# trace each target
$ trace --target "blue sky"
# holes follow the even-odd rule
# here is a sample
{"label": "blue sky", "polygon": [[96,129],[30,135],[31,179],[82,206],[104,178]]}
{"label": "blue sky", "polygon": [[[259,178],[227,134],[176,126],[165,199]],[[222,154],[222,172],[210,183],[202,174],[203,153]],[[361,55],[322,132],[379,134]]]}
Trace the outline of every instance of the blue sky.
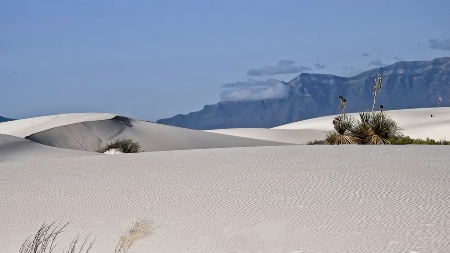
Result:
{"label": "blue sky", "polygon": [[259,0],[188,0],[184,1],[102,0],[0,0],[0,116],[19,118],[71,112],[111,112],[146,120],[153,120],[198,110],[206,104],[214,104],[221,100],[238,100],[268,98],[272,94],[265,92],[263,97],[251,93],[261,90],[249,88],[261,84],[276,85],[276,80],[289,81],[300,73],[328,73],[343,76],[351,76],[366,70],[404,60],[429,60],[450,55],[450,0],[343,1]]}

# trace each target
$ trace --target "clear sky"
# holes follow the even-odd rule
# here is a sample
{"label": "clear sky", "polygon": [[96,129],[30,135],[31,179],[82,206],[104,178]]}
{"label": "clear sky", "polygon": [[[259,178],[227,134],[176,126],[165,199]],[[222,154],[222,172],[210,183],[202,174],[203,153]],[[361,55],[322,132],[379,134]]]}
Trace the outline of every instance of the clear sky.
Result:
{"label": "clear sky", "polygon": [[111,112],[146,120],[153,120],[198,110],[206,104],[214,104],[221,100],[240,100],[266,98],[271,96],[266,87],[277,88],[276,80],[288,81],[302,72],[351,76],[366,70],[404,60],[429,60],[450,55],[450,0],[372,0],[339,1],[265,0],[122,0],[0,0],[0,116],[16,118],[75,112]]}

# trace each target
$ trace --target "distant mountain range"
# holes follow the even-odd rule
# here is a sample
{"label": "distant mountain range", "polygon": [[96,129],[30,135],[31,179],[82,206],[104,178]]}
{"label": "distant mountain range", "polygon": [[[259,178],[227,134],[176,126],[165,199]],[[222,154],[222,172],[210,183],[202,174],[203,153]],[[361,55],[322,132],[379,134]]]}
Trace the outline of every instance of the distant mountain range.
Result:
{"label": "distant mountain range", "polygon": [[0,122],[12,121],[14,119],[11,119],[3,117],[0,116]]}
{"label": "distant mountain range", "polygon": [[347,100],[347,112],[353,112],[370,110],[372,106],[374,80],[380,72],[383,76],[383,85],[377,99],[377,105],[383,104],[386,110],[393,109],[402,109],[426,107],[439,107],[450,106],[450,57],[425,61],[401,61],[385,67],[370,70],[349,78],[326,74],[315,74],[303,73],[284,85],[289,88],[289,95],[283,98],[254,101],[226,101],[211,105],[206,105],[202,110],[184,115],[179,114],[171,118],[159,119],[157,123],[187,128],[204,130],[211,129],[259,127],[268,128],[306,119],[340,113],[338,96],[343,95]]}

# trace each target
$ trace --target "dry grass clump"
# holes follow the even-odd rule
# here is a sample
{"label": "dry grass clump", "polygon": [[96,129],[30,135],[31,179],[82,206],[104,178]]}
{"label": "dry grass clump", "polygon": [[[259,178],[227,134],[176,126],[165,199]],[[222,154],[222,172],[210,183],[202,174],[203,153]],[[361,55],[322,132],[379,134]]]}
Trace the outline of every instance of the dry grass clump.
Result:
{"label": "dry grass clump", "polygon": [[134,141],[131,139],[122,138],[116,140],[109,144],[99,152],[103,153],[109,150],[118,150],[123,153],[136,153],[140,152],[140,148],[141,148],[139,143]]}
{"label": "dry grass clump", "polygon": [[129,248],[137,241],[146,237],[150,236],[153,232],[153,230],[151,224],[146,220],[142,220],[134,223],[132,227],[124,234],[121,237],[118,243],[114,252],[115,253],[124,253],[128,252]]}
{"label": "dry grass clump", "polygon": [[[44,223],[34,235],[29,237],[22,244],[19,253],[56,253],[55,248],[58,243],[57,237],[62,234],[69,223],[61,226],[56,226],[55,223],[47,224]],[[153,233],[153,227],[148,220],[141,220],[134,223],[132,227],[125,233],[121,237],[113,253],[127,253],[132,245],[139,240],[149,236]],[[86,237],[80,245],[80,236],[76,236],[63,253],[89,253],[94,244],[94,240],[89,240],[90,236]]]}
{"label": "dry grass clump", "polygon": [[[57,237],[61,234],[68,224],[61,226],[55,226],[55,223],[49,224],[44,223],[39,229],[34,236],[31,236],[24,241],[19,249],[19,253],[53,253],[57,244]],[[87,236],[79,248],[78,248],[80,236],[78,236],[69,244],[67,251],[64,251],[64,253],[88,253],[91,249],[95,241],[93,240],[89,242],[89,236]]]}

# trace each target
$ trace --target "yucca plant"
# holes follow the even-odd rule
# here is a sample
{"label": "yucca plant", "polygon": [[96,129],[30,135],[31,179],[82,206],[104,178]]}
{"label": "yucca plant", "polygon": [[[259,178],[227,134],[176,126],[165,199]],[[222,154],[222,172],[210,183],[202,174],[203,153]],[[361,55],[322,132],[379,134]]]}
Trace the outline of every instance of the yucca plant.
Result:
{"label": "yucca plant", "polygon": [[352,135],[358,139],[361,144],[377,145],[382,144],[390,144],[389,138],[396,136],[399,132],[400,128],[398,127],[397,123],[383,112],[364,112],[359,114],[360,118],[359,122],[355,126],[352,130]]}
{"label": "yucca plant", "polygon": [[334,131],[328,132],[325,140],[327,144],[335,145],[350,144],[357,144],[359,143],[358,139],[353,136],[352,134],[355,122],[351,115],[338,115],[333,121]]}

